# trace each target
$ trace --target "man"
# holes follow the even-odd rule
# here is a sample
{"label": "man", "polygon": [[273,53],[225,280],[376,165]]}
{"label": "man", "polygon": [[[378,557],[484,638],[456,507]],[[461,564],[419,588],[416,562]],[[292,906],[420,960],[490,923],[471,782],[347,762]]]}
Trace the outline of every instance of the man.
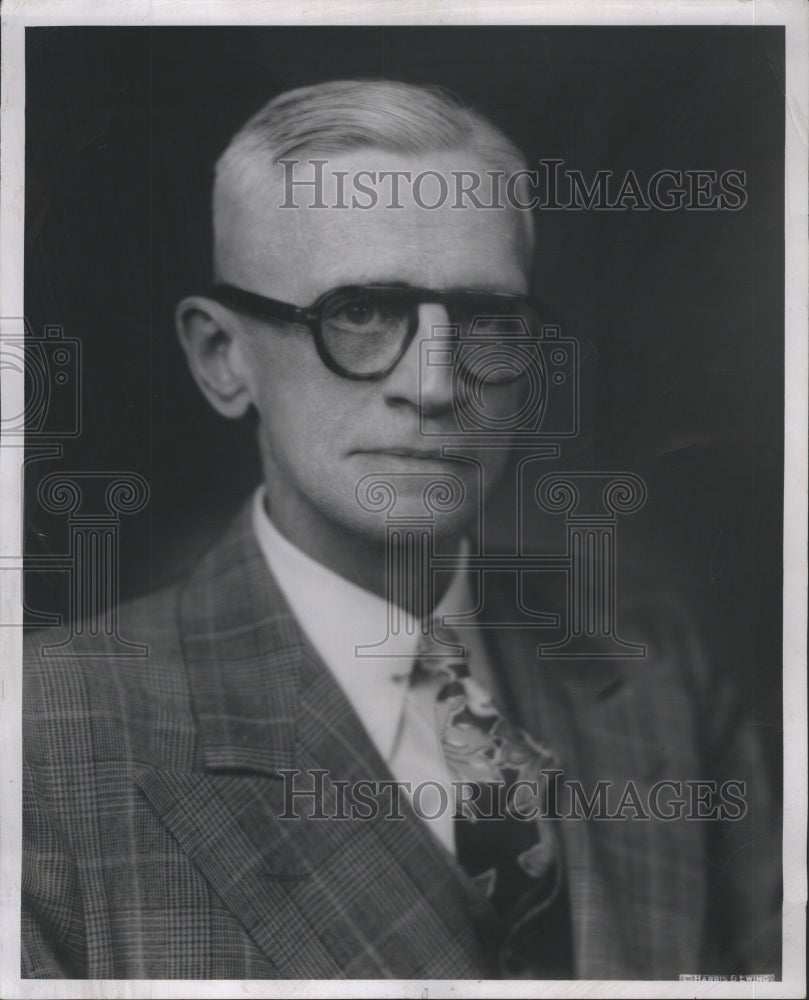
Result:
{"label": "man", "polygon": [[[458,177],[517,178],[526,165],[513,145],[490,123],[442,92],[395,83],[343,81],[282,94],[248,122],[219,161],[214,192],[215,287],[178,305],[177,328],[194,377],[212,406],[229,419],[255,411],[265,484],[185,582],[121,610],[126,633],[149,645],[146,658],[102,656],[88,635],[85,655],[62,656],[35,637],[26,663],[25,840],[23,883],[24,975],[108,978],[664,978],[690,972],[761,971],[777,939],[777,862],[761,870],[757,817],[770,817],[766,782],[752,788],[756,748],[738,723],[732,690],[712,673],[687,617],[671,601],[626,601],[649,652],[645,659],[537,659],[538,630],[509,624],[504,586],[487,588],[471,568],[481,542],[481,511],[506,466],[509,436],[523,428],[544,312],[529,296],[533,230],[518,183],[496,211],[456,192]],[[477,404],[498,436],[463,435],[463,419]],[[598,813],[603,782],[622,798],[610,819]],[[717,812],[708,779],[736,785]],[[529,603],[542,625],[551,607]]]}

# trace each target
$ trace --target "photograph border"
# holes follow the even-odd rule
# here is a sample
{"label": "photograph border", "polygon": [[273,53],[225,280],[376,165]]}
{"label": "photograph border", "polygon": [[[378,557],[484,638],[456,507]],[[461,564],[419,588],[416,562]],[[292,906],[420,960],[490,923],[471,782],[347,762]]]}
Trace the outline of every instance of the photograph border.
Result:
{"label": "photograph border", "polygon": [[[332,981],[65,980],[56,982],[20,979],[21,727],[22,572],[4,572],[0,592],[0,620],[20,626],[0,628],[0,846],[0,995],[7,998],[62,997],[257,997],[317,996],[328,997],[515,997],[589,995],[640,997],[797,997],[805,995],[806,813],[807,808],[806,629],[807,561],[807,410],[809,249],[807,199],[809,95],[809,4],[796,0],[736,2],[625,2],[574,0],[547,3],[511,2],[478,3],[447,0],[441,3],[353,2],[261,3],[244,0],[169,0],[121,4],[104,0],[29,0],[5,5],[2,11],[2,91],[0,211],[0,334],[19,328],[23,317],[23,255],[25,108],[24,32],[26,27],[79,25],[142,26],[179,25],[477,24],[598,25],[785,25],[786,31],[785,303],[786,307],[783,594],[784,602],[784,831],[783,978],[780,982],[542,981],[521,982],[356,980]],[[3,559],[23,557],[24,524],[21,506],[24,450],[20,438],[0,441],[0,514]],[[1,417],[24,412],[23,372],[3,369]]]}

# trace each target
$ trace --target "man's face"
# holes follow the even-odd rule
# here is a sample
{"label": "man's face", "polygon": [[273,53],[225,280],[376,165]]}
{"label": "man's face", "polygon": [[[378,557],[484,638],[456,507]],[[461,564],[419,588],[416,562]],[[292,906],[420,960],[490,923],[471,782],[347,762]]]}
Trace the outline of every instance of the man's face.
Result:
{"label": "man's face", "polygon": [[[394,485],[397,515],[424,516],[424,485],[451,475],[461,481],[465,498],[457,511],[437,516],[437,533],[457,534],[475,515],[481,504],[480,482],[490,489],[500,476],[507,459],[508,441],[500,448],[464,448],[468,462],[441,457],[441,444],[460,441],[454,411],[451,367],[422,367],[420,344],[435,326],[449,323],[445,307],[432,303],[419,306],[419,325],[413,341],[395,368],[379,381],[352,381],[329,370],[318,356],[312,335],[306,328],[241,317],[252,398],[260,418],[260,443],[271,514],[292,541],[326,530],[381,541],[385,536],[385,512],[368,512],[357,500],[356,489],[363,478],[375,473]],[[403,283],[439,290],[464,288],[522,294],[527,291],[525,220],[512,209],[452,209],[453,197],[432,211],[414,203],[405,185],[399,198],[404,208],[393,209],[382,186],[376,208],[278,208],[284,194],[273,185],[262,205],[237,205],[216,246],[221,278],[251,291],[307,307],[325,292],[338,286],[374,283]],[[405,158],[369,149],[332,157],[326,171],[391,170],[440,170],[449,178],[449,170],[488,169],[457,153]],[[514,383],[496,389],[486,404],[514,412]],[[338,200],[327,175],[324,199],[328,206]],[[299,205],[308,206],[312,194],[302,188]],[[311,168],[303,161],[296,176],[311,176]]]}

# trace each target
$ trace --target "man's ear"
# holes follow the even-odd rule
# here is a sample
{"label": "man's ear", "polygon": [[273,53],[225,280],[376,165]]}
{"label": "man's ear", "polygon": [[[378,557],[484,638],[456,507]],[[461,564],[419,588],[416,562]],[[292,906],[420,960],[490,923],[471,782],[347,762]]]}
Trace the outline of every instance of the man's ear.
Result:
{"label": "man's ear", "polygon": [[253,401],[250,389],[249,367],[244,356],[243,340],[245,333],[238,320],[231,312],[214,301],[203,297],[189,297],[180,302],[176,311],[176,330],[193,375],[201,390],[213,407],[224,416],[235,420],[246,413]]}

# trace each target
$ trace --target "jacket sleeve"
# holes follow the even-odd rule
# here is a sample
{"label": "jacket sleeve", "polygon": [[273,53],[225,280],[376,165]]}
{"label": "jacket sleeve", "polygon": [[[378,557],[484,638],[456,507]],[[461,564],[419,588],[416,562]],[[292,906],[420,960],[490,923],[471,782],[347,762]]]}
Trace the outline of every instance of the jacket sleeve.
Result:
{"label": "jacket sleeve", "polygon": [[706,824],[708,892],[702,969],[705,974],[772,974],[781,976],[782,853],[782,799],[778,768],[780,735],[765,727],[766,713],[757,711],[753,679],[765,675],[746,659],[748,654],[709,627],[704,613],[700,618],[682,607],[671,615],[681,645],[684,677],[694,696],[704,775],[717,783],[720,800],[725,799],[724,817]]}
{"label": "jacket sleeve", "polygon": [[781,974],[782,846],[782,795],[779,774],[781,734],[766,720],[774,715],[758,707],[757,691],[770,684],[773,673],[750,661],[749,652],[716,628],[710,607],[696,611],[678,596],[658,596],[651,585],[637,602],[642,614],[640,635],[651,637],[661,661],[667,658],[673,670],[671,690],[685,690],[693,715],[690,721],[700,773],[684,776],[706,781],[714,790],[708,817],[690,816],[701,839],[706,885],[702,955],[696,973],[724,975]]}
{"label": "jacket sleeve", "polygon": [[705,727],[714,737],[708,748],[708,769],[724,788],[744,782],[744,814],[730,819],[712,826],[710,842],[710,886],[708,924],[711,934],[706,951],[706,971],[747,974],[781,974],[782,894],[782,804],[775,751],[768,750],[767,733],[762,728],[756,712],[738,696],[732,686],[720,686],[709,709],[714,725]]}
{"label": "jacket sleeve", "polygon": [[40,796],[33,767],[27,761],[24,767],[23,802],[23,848],[22,857],[21,976],[29,978],[84,978],[86,974],[83,908],[74,859],[70,856]]}

